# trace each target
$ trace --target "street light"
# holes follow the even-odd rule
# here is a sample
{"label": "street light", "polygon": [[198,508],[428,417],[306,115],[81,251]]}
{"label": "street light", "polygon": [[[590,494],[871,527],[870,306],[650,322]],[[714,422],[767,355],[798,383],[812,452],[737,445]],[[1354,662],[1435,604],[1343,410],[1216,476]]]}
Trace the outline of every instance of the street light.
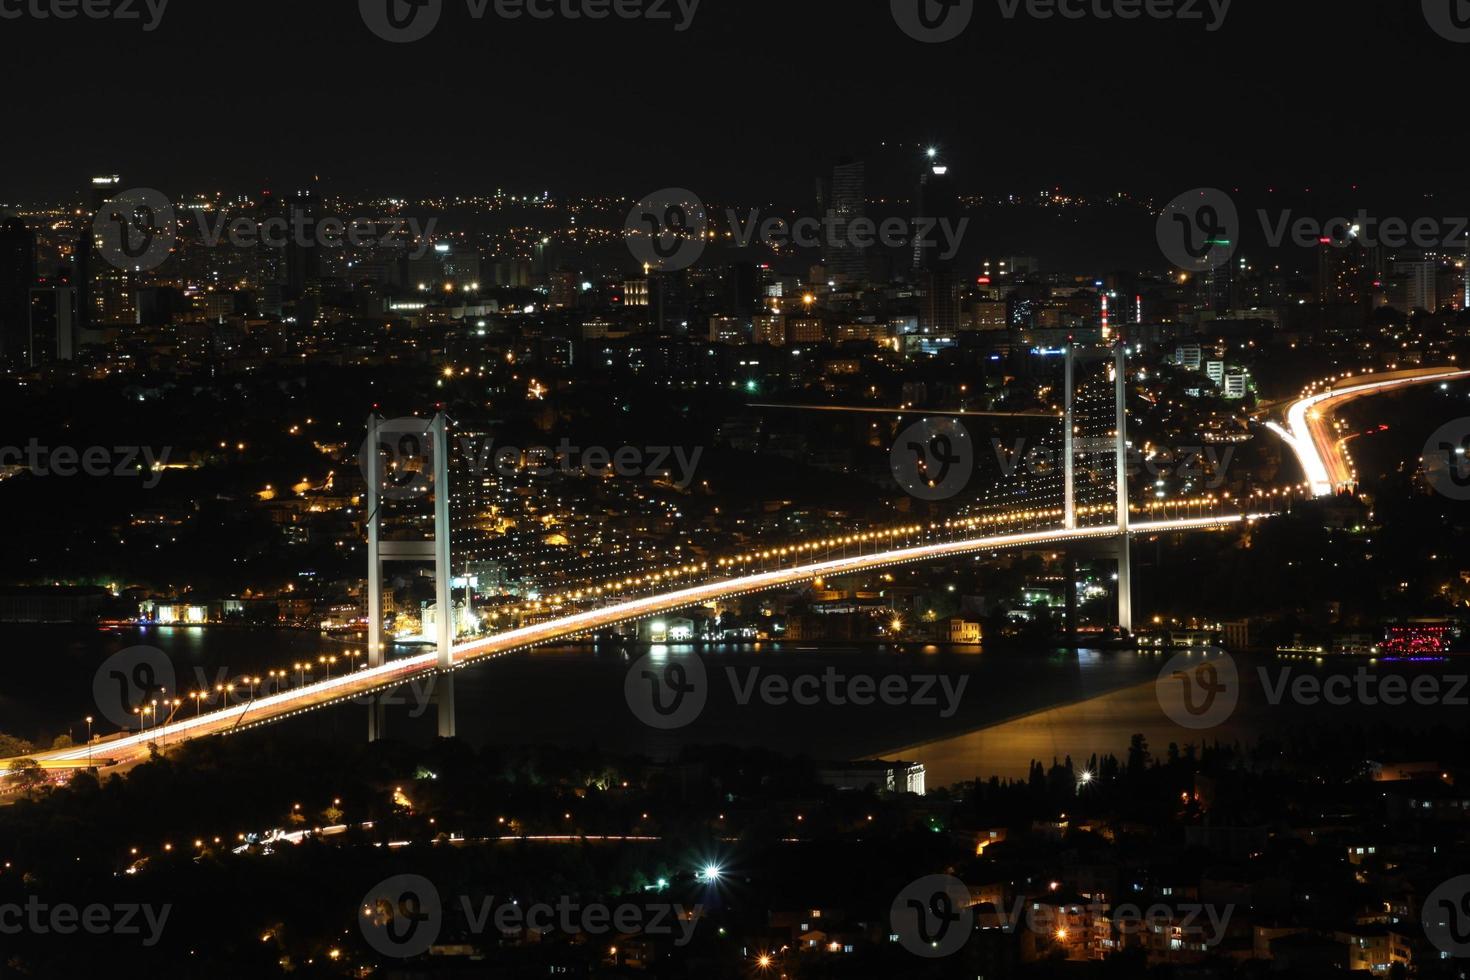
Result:
{"label": "street light", "polygon": [[92,736],[93,716],[87,716],[85,720],[88,728],[87,742],[88,758],[88,769],[92,769]]}

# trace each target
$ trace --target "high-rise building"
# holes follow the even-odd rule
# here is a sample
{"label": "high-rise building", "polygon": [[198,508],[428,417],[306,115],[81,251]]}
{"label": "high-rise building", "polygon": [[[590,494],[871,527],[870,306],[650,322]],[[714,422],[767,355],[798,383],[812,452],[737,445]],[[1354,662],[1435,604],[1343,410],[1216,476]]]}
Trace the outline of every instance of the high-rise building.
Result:
{"label": "high-rise building", "polygon": [[949,167],[941,161],[935,149],[927,152],[927,169],[921,178],[915,200],[914,266],[922,293],[919,328],[921,334],[953,335],[961,325],[961,291],[953,256],[946,255],[943,228],[958,229],[960,206],[957,189]]}
{"label": "high-rise building", "polygon": [[11,217],[0,223],[0,362],[6,361],[25,362],[29,319],[29,291],[36,281],[36,235],[19,218]]}
{"label": "high-rise building", "polygon": [[133,273],[110,264],[103,256],[95,225],[96,219],[106,203],[124,190],[121,176],[115,175],[93,176],[88,189],[84,214],[80,216],[77,246],[74,255],[74,274],[72,278],[77,290],[79,326],[95,324],[127,324],[133,322]]}
{"label": "high-rise building", "polygon": [[74,359],[79,345],[80,333],[77,318],[77,292],[69,285],[63,283],[37,286],[28,291],[27,364],[32,367]]}
{"label": "high-rise building", "polygon": [[943,238],[939,228],[940,222],[948,222],[949,228],[957,228],[961,209],[955,179],[948,165],[942,162],[936,150],[930,149],[927,153],[927,168],[921,176],[915,199],[915,215],[916,221],[913,268],[917,271],[947,266],[953,260],[944,258]]}
{"label": "high-rise building", "polygon": [[754,262],[738,262],[731,265],[728,270],[728,275],[731,310],[736,315],[750,315],[758,308],[760,297],[760,270]]}
{"label": "high-rise building", "polygon": [[961,292],[957,273],[951,268],[923,269],[921,277],[920,333],[951,336],[961,328]]}
{"label": "high-rise building", "polygon": [[786,318],[781,315],[758,315],[753,318],[752,327],[752,343],[779,347],[786,345]]}
{"label": "high-rise building", "polygon": [[853,222],[866,217],[866,171],[864,162],[844,160],[835,167],[829,184],[819,187],[819,209],[824,215],[824,244],[823,255],[828,277],[840,287],[866,283],[868,276],[868,246],[855,243],[852,232]]}
{"label": "high-rise building", "polygon": [[[279,315],[281,311],[281,288],[286,279],[284,249],[277,247],[267,240],[267,234],[260,234],[255,249],[256,258],[255,283],[260,295],[260,304],[262,311]],[[287,217],[285,205],[270,189],[262,190],[255,208],[255,217],[258,227],[264,230],[273,219],[283,219]]]}
{"label": "high-rise building", "polygon": [[1401,280],[1403,291],[1402,300],[1394,303],[1402,312],[1411,313],[1416,310],[1435,312],[1439,305],[1437,283],[1439,272],[1439,262],[1421,259],[1393,262],[1392,269],[1395,280]]}
{"label": "high-rise building", "polygon": [[1339,305],[1362,306],[1368,301],[1373,281],[1380,273],[1377,251],[1366,248],[1356,239],[1345,243],[1325,242],[1318,247],[1318,301],[1324,305]]}
{"label": "high-rise building", "polygon": [[321,278],[321,251],[316,245],[316,223],[319,217],[320,203],[315,190],[298,190],[287,206],[289,237],[285,252],[286,287],[288,298],[297,299],[306,295],[308,286]]}

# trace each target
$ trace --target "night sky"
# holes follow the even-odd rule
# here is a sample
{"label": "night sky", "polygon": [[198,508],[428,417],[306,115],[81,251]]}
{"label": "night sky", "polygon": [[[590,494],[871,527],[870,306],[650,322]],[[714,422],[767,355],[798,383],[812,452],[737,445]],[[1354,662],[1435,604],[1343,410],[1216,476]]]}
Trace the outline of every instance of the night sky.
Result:
{"label": "night sky", "polygon": [[807,201],[815,178],[846,152],[871,162],[870,194],[909,192],[916,146],[936,142],[972,193],[1027,192],[1047,187],[1169,196],[1189,186],[1362,185],[1409,199],[1463,179],[1458,115],[1470,89],[1470,46],[1445,41],[1429,28],[1418,0],[1236,0],[1222,29],[1210,34],[1200,21],[1006,21],[997,0],[978,0],[974,20],[960,40],[921,44],[898,30],[886,0],[703,0],[688,32],[676,33],[670,22],[471,19],[463,0],[448,0],[439,26],[426,40],[395,46],[368,32],[355,0],[171,0],[157,30],[146,34],[138,23],[1,19],[8,92],[22,108],[8,117],[15,143],[0,158],[0,203],[71,194],[94,172],[120,172],[134,185],[249,190],[319,174],[339,189],[410,194],[507,190],[635,194],[674,184],[744,200]]}

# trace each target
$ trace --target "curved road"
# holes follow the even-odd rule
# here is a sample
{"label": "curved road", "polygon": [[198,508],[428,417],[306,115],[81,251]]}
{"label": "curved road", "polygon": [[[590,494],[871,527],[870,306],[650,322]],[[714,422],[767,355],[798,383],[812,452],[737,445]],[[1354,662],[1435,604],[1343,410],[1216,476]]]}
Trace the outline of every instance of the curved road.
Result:
{"label": "curved road", "polygon": [[1298,459],[1315,497],[1329,496],[1355,481],[1351,466],[1344,457],[1342,443],[1334,434],[1331,424],[1334,413],[1349,402],[1397,388],[1470,377],[1470,371],[1451,367],[1440,367],[1366,376],[1342,382],[1332,389],[1294,402],[1286,412],[1287,426],[1272,421],[1265,424],[1286,442]]}
{"label": "curved road", "polygon": [[[623,623],[642,620],[713,601],[794,585],[803,581],[987,551],[1113,537],[1119,532],[1115,526],[1002,535],[912,547],[865,556],[827,561],[696,586],[669,593],[635,599],[514,630],[457,646],[452,650],[453,670],[496,656],[564,640]],[[184,741],[252,728],[396,687],[418,676],[433,674],[439,669],[436,652],[396,660],[338,677],[129,735],[120,735],[85,746],[37,753],[30,757],[52,768],[73,768],[93,762],[110,766],[137,762],[148,757],[152,742],[164,747]],[[1220,529],[1260,518],[1235,515],[1138,523],[1130,527],[1133,534]],[[6,760],[0,760],[0,782],[5,778]]]}

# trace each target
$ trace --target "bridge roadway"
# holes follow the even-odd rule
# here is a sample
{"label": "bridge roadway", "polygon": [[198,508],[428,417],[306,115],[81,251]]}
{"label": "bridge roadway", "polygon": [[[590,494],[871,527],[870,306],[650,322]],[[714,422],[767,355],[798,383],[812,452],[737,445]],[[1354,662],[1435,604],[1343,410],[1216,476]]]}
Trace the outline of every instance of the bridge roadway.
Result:
{"label": "bridge roadway", "polygon": [[[1116,525],[1010,534],[909,547],[870,555],[831,560],[699,585],[668,593],[633,599],[457,645],[452,650],[453,670],[487,659],[558,642],[624,623],[642,620],[722,599],[791,586],[809,580],[990,551],[1117,537]],[[37,753],[31,756],[47,768],[73,768],[86,765],[89,758],[98,764],[123,765],[146,759],[151,742],[165,748],[185,741],[244,730],[288,719],[302,713],[367,697],[439,671],[437,652],[412,656],[152,728],[146,731],[99,740],[91,745]],[[1265,516],[1223,516],[1136,523],[1129,528],[1133,535],[1222,529]],[[0,760],[0,781],[8,763]]]}
{"label": "bridge roadway", "polygon": [[1470,371],[1449,367],[1412,369],[1345,380],[1324,392],[1293,402],[1286,411],[1286,427],[1272,421],[1266,425],[1285,441],[1296,456],[1310,485],[1313,496],[1326,497],[1355,482],[1353,471],[1345,457],[1343,443],[1332,430],[1333,413],[1356,399],[1403,387],[1460,379],[1470,376]]}

